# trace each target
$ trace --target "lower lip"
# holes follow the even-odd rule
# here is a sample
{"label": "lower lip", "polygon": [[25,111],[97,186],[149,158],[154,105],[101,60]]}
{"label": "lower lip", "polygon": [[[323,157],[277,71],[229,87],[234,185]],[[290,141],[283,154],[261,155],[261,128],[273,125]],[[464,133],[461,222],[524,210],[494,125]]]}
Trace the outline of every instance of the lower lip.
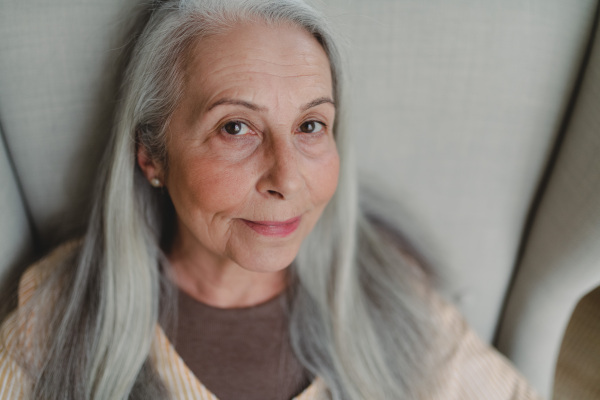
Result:
{"label": "lower lip", "polygon": [[252,221],[241,219],[246,225],[259,234],[264,236],[277,237],[285,237],[291,235],[298,227],[300,223],[301,217],[297,217],[289,220],[280,222],[266,221]]}

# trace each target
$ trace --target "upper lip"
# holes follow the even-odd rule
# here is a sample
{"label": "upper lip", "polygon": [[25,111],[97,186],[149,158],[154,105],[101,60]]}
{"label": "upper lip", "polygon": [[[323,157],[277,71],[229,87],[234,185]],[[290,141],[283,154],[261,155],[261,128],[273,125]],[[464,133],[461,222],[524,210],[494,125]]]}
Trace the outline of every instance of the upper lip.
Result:
{"label": "upper lip", "polygon": [[264,225],[269,226],[276,226],[287,225],[295,222],[301,217],[299,216],[282,221],[265,221],[245,220],[247,221],[256,224]]}

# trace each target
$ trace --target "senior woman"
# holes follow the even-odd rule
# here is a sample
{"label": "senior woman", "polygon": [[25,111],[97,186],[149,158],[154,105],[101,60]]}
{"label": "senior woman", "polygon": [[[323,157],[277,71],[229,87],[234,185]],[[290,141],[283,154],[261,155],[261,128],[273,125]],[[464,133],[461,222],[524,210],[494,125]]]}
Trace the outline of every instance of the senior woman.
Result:
{"label": "senior woman", "polygon": [[358,206],[356,184],[348,155],[347,139],[340,127],[340,61],[329,27],[313,9],[295,0],[194,0],[156,2],[132,52],[121,88],[121,99],[86,237],[65,245],[26,272],[20,283],[18,309],[3,323],[0,356],[0,399],[322,399],[532,399],[536,397],[508,363],[474,336],[453,308],[443,303],[429,288],[426,277],[391,230],[373,222]]}

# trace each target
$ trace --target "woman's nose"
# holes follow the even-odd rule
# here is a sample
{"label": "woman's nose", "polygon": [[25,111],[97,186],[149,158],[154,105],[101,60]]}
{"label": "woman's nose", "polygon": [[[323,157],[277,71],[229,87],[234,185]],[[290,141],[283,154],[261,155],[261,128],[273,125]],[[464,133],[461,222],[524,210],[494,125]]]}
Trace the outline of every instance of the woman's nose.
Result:
{"label": "woman's nose", "polygon": [[291,140],[281,139],[273,140],[269,147],[265,150],[265,170],[257,184],[257,188],[259,192],[270,197],[285,199],[291,199],[306,187],[300,164],[301,157]]}

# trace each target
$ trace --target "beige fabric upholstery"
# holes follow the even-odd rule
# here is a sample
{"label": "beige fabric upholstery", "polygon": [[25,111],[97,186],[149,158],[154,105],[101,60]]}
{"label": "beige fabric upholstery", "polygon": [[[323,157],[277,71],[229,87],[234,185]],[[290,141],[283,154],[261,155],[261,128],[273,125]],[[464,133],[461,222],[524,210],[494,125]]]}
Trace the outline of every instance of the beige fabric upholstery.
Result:
{"label": "beige fabric upholstery", "polygon": [[[0,139],[0,235],[0,274],[0,289],[4,289],[1,284],[8,278],[9,271],[18,263],[26,261],[27,257],[32,251],[33,239],[29,227],[23,201],[13,174],[13,171],[3,144]],[[0,131],[0,138],[1,140],[2,131]]]}
{"label": "beige fabric upholstery", "polygon": [[525,3],[517,0],[489,1],[440,0],[358,1],[328,0],[329,13],[348,39],[351,82],[349,91],[350,105],[348,128],[356,135],[357,160],[370,180],[389,190],[404,206],[416,225],[424,229],[426,238],[447,278],[444,287],[451,300],[455,301],[479,334],[491,341],[520,242],[524,222],[564,113],[590,32],[596,1],[536,0]]}
{"label": "beige fabric upholstery", "polygon": [[600,285],[600,57],[600,34],[597,33],[589,62],[571,121],[554,170],[536,217],[535,222],[508,306],[506,317],[502,324],[499,348],[519,365],[522,370],[545,396],[549,396],[561,339],[575,305],[582,296]]}
{"label": "beige fabric upholstery", "polygon": [[[513,270],[527,213],[564,115],[589,37],[598,0],[321,0],[317,0],[347,38],[350,82],[347,94],[347,128],[355,135],[358,165],[370,181],[392,193],[403,205],[412,222],[424,232],[423,239],[445,277],[443,288],[486,342],[492,339],[507,286]],[[5,0],[0,9],[0,120],[9,153],[14,161],[25,198],[19,200],[16,189],[3,190],[0,216],[8,218],[0,233],[0,251],[16,255],[30,240],[21,200],[28,205],[43,248],[79,222],[90,196],[92,179],[111,124],[110,116],[115,102],[116,59],[123,44],[123,32],[132,19],[131,9],[143,0]],[[593,155],[598,153],[599,50],[590,69],[560,162],[542,207],[517,284],[501,340],[502,347],[537,388],[547,395],[560,335],[577,297],[598,282],[599,170]],[[9,188],[15,185],[0,153],[0,178]]]}
{"label": "beige fabric upholstery", "polygon": [[585,296],[576,306],[565,333],[557,361],[553,395],[553,400],[596,400],[600,398],[600,287]]}
{"label": "beige fabric upholstery", "polygon": [[114,75],[117,57],[123,44],[122,31],[132,17],[131,7],[138,2],[113,0],[93,1],[60,0],[48,2],[44,0],[2,1],[0,12],[0,118],[9,150],[14,160],[34,222],[44,243],[53,242],[59,233],[70,229],[79,222],[79,215],[84,211],[91,192],[93,178],[111,125],[111,111],[116,101]]}

